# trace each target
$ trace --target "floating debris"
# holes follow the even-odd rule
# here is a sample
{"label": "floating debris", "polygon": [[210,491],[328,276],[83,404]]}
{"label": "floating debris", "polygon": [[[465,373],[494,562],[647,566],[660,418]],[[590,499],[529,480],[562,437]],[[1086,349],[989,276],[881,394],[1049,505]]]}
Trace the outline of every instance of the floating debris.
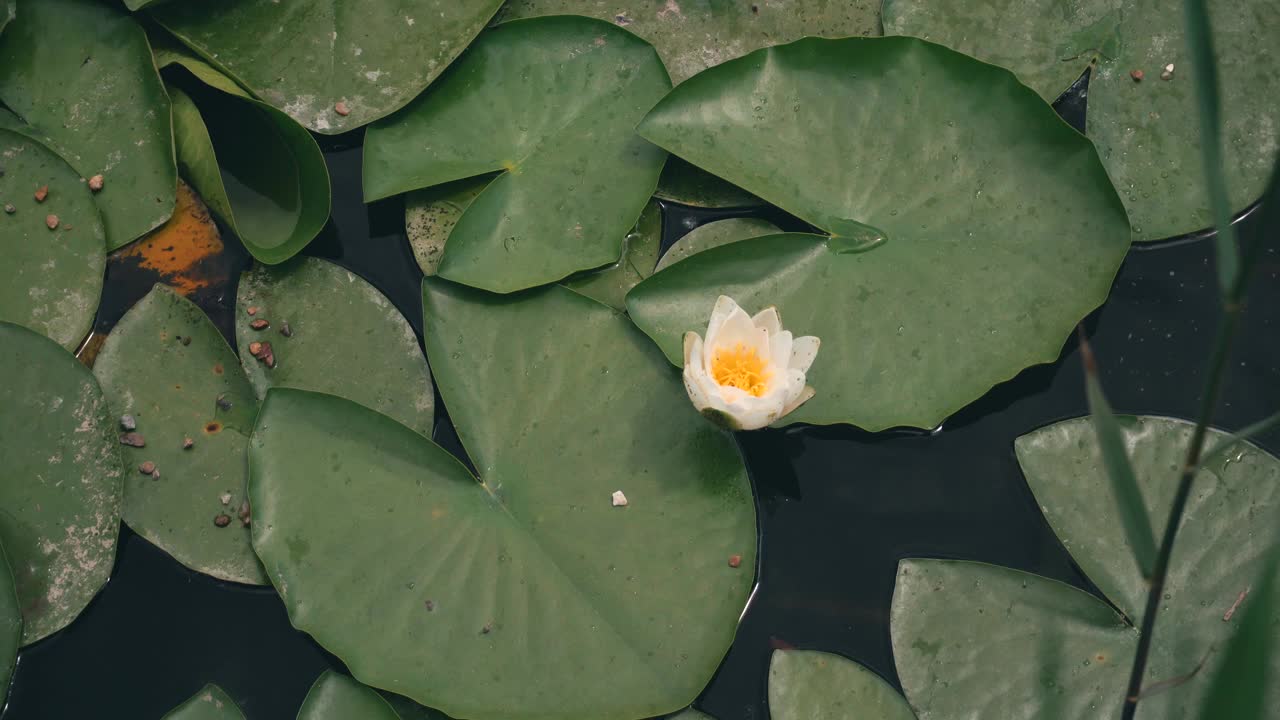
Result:
{"label": "floating debris", "polygon": [[214,525],[220,528],[225,528],[231,523],[231,517],[224,513],[221,513],[214,517]]}
{"label": "floating debris", "polygon": [[190,336],[182,336],[180,339],[181,344],[188,347],[191,343],[192,339]]}
{"label": "floating debris", "polygon": [[1169,63],[1165,65],[1160,77],[1163,80],[1167,81],[1172,79],[1175,67],[1173,63]]}
{"label": "floating debris", "polygon": [[424,604],[427,611],[432,613],[435,609],[435,604],[433,600],[427,599]]}
{"label": "floating debris", "polygon": [[250,322],[249,326],[256,331],[260,331],[268,328],[270,324],[268,320],[259,318],[261,319],[256,319]]}
{"label": "floating debris", "polygon": [[241,504],[238,515],[244,527],[249,527],[251,524],[251,512],[248,500],[244,500]]}
{"label": "floating debris", "polygon": [[344,117],[348,115],[350,111],[348,107],[344,101],[339,101],[335,104],[334,109],[337,114]]}
{"label": "floating debris", "polygon": [[194,444],[193,438],[189,437],[185,437],[182,445],[182,449],[189,450],[193,448]]}
{"label": "floating debris", "polygon": [[91,191],[96,192],[102,190],[104,183],[103,175],[97,174],[88,179],[88,186]]}
{"label": "floating debris", "polygon": [[119,423],[122,430],[129,432],[131,432],[137,429],[136,419],[130,414],[125,414],[120,416]]}
{"label": "floating debris", "polygon": [[145,438],[141,434],[134,432],[129,432],[120,435],[119,440],[121,444],[132,447],[139,448],[145,447]]}
{"label": "floating debris", "polygon": [[731,568],[737,568],[741,567],[742,559],[741,555],[735,554],[730,556],[728,563]]}
{"label": "floating debris", "polygon": [[290,325],[285,321],[279,329],[279,333],[283,336],[287,338],[292,336],[292,331]]}
{"label": "floating debris", "polygon": [[251,355],[263,363],[269,368],[275,368],[276,362],[270,342],[252,342],[249,347]]}
{"label": "floating debris", "polygon": [[233,404],[230,400],[226,398],[225,394],[220,394],[215,401],[218,408],[224,411],[232,410]]}
{"label": "floating debris", "polygon": [[484,635],[490,634],[493,628],[493,623],[489,622],[484,625],[481,630],[481,634]]}
{"label": "floating debris", "polygon": [[59,224],[59,220],[58,216],[53,214],[46,215],[46,226],[51,230],[55,230]]}
{"label": "floating debris", "polygon": [[1229,622],[1249,594],[1251,588],[1247,588],[1240,592],[1231,606],[1224,614],[1222,618],[1224,622]]}
{"label": "floating debris", "polygon": [[620,489],[612,493],[612,504],[614,507],[627,506],[629,503],[625,495]]}
{"label": "floating debris", "polygon": [[145,475],[151,476],[155,474],[157,469],[155,463],[152,461],[145,461],[138,466],[139,472]]}
{"label": "floating debris", "polygon": [[221,495],[220,498],[221,504],[225,506],[230,504],[231,498],[231,493],[227,492]]}
{"label": "floating debris", "polygon": [[4,205],[4,209],[7,214],[13,214],[16,212],[16,208],[12,203],[7,203]]}
{"label": "floating debris", "polygon": [[1144,79],[1144,74],[1142,70],[1136,69],[1130,72],[1130,77],[1136,82],[1140,82]]}
{"label": "floating debris", "polygon": [[47,184],[35,190],[34,197],[37,203],[43,203],[48,196],[49,192]]}

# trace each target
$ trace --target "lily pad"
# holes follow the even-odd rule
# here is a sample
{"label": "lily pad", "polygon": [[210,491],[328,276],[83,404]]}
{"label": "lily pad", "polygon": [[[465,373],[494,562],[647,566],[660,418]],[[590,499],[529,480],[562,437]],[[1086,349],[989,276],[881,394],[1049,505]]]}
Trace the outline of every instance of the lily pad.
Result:
{"label": "lily pad", "polygon": [[[256,584],[268,583],[251,545],[250,533],[238,515],[247,498],[245,452],[259,402],[234,353],[205,314],[197,306],[161,284],[129,310],[110,333],[96,361],[94,372],[115,415],[132,415],[147,446],[122,449],[125,493],[123,519],[132,529],[189,568],[228,581]],[[155,475],[138,470],[146,462],[154,463]],[[227,516],[227,526],[215,525],[217,516]]]}
{"label": "lily pad", "polygon": [[[479,483],[448,453],[386,417],[336,397],[277,389],[268,394],[249,450],[256,547],[294,622],[342,659],[357,678],[461,718],[635,718],[670,712],[687,705],[708,681],[728,648],[751,585],[756,540],[754,507],[745,471],[731,438],[708,425],[690,408],[679,379],[623,315],[558,286],[501,298],[431,278],[423,280],[427,345],[442,395],[483,481]],[[631,504],[612,507],[611,494],[621,488]],[[734,554],[743,556],[740,568],[728,564]]]}
{"label": "lily pad", "polygon": [[322,153],[311,134],[282,111],[248,96],[240,87],[203,61],[169,49],[156,49],[156,62],[159,67],[182,65],[211,89],[198,94],[203,110],[175,85],[167,87],[173,104],[175,145],[180,169],[213,211],[229,225],[255,259],[267,263],[280,263],[295,255],[321,231],[329,217],[331,203],[328,171]]}
{"label": "lily pad", "polygon": [[327,670],[318,678],[309,691],[297,716],[297,720],[401,720],[400,716],[378,693],[347,676]]}
{"label": "lily pad", "polygon": [[[1159,0],[1089,1],[1067,5],[1053,0],[982,0],[964,5],[937,0],[886,0],[885,31],[924,37],[1011,69],[1049,100],[1064,91],[1090,62],[1096,64],[1089,81],[1087,127],[1116,186],[1120,189],[1132,222],[1135,241],[1156,240],[1199,230],[1212,224],[1202,160],[1194,78],[1185,38],[1184,13]],[[1280,92],[1280,59],[1259,49],[1280,46],[1280,6],[1265,0],[1247,0],[1239,3],[1209,3],[1222,106],[1231,110],[1223,115],[1224,161],[1232,203],[1240,210],[1261,196],[1277,156],[1277,132],[1280,114],[1271,98]],[[1175,65],[1170,80],[1161,79],[1167,64]],[[1144,73],[1140,83],[1131,77],[1133,70]]]}
{"label": "lily pad", "polygon": [[0,320],[0,408],[0,457],[4,457],[5,475],[0,485],[0,539],[11,563],[24,622],[23,644],[30,644],[59,630],[74,620],[105,583],[113,565],[118,533],[122,490],[115,421],[110,417],[105,398],[89,370],[58,344],[26,328]]}
{"label": "lily pad", "polygon": [[22,614],[18,598],[13,574],[2,546],[0,546],[0,707],[4,702],[17,658],[17,652],[21,644],[22,634]]}
{"label": "lily pad", "polygon": [[[1125,692],[1145,595],[1139,573],[1127,546],[1089,420],[1085,418],[1061,422],[1018,439],[1016,448],[1020,464],[1050,524],[1082,570],[1116,607],[1073,587],[1011,569],[958,561],[908,560],[901,564],[890,617],[895,659],[906,695],[922,720],[966,716],[1011,718],[1096,717],[1100,706],[1118,709]],[[1198,672],[1187,681],[1145,698],[1139,705],[1138,718],[1180,720],[1194,718],[1222,656],[1211,649],[1224,647],[1239,627],[1250,586],[1259,577],[1269,551],[1280,539],[1273,519],[1280,510],[1280,462],[1249,444],[1198,474],[1171,561],[1164,607],[1156,623],[1146,685]],[[1163,418],[1133,418],[1125,430],[1126,443],[1153,520],[1166,519],[1192,424]],[[1268,708],[1280,701],[1280,658],[1273,658],[1267,670]],[[1279,604],[1270,609],[1273,628],[1280,619]],[[1226,435],[1213,431],[1208,442],[1213,444]]]}
{"label": "lily pad", "polygon": [[671,265],[700,252],[741,240],[768,235],[780,234],[781,230],[767,220],[755,218],[732,218],[699,225],[674,243],[658,261],[655,271],[660,271]]}
{"label": "lily pad", "polygon": [[484,33],[445,79],[399,114],[368,129],[364,149],[364,192],[366,201],[499,171],[498,175],[458,218],[438,269],[439,276],[492,291],[510,292],[559,280],[573,273],[618,261],[624,235],[634,225],[656,185],[666,153],[639,138],[633,129],[644,113],[671,88],[667,75],[651,46],[612,24],[587,18],[559,16],[508,22]]}
{"label": "lily pad", "polygon": [[682,333],[703,330],[717,295],[728,294],[750,312],[777,305],[788,328],[821,337],[825,350],[808,377],[818,395],[787,418],[793,422],[852,423],[872,431],[903,425],[928,428],[1030,365],[1054,360],[1075,324],[1104,300],[1129,244],[1130,232],[1124,211],[1091,144],[1059,119],[1039,97],[1007,72],[922,40],[898,38],[809,39],[760,51],[707,71],[675,88],[641,123],[640,134],[833,234],[830,238],[797,233],[759,237],[708,250],[657,273],[628,295],[629,313],[675,363],[682,362]]}
{"label": "lily pad", "polygon": [[406,232],[417,263],[425,275],[435,275],[442,258],[447,239],[463,213],[492,180],[491,176],[485,175],[465,179],[411,192],[405,196],[405,216]]}
{"label": "lily pad", "polygon": [[775,650],[771,658],[769,672],[768,699],[771,720],[915,720],[915,716],[904,698],[889,683],[859,664],[836,655],[823,652],[803,650]]}
{"label": "lily pad", "polygon": [[483,28],[501,4],[501,0],[406,0],[390,3],[371,3],[355,0],[303,0],[277,4],[252,0],[227,0],[219,3],[171,2],[151,9],[150,15],[209,62],[257,96],[285,112],[308,129],[329,135],[357,128],[403,107],[439,76]]}
{"label": "lily pad", "polygon": [[[0,112],[0,126],[26,134],[52,149],[85,178],[102,175],[105,183],[96,198],[105,226],[108,249],[118,248],[165,222],[173,211],[176,177],[169,103],[155,68],[144,31],[126,12],[96,0],[22,0],[16,18],[0,36],[0,100],[21,119]],[[74,192],[70,186],[49,186],[49,197]],[[40,186],[32,179],[30,193]]]}
{"label": "lily pad", "polygon": [[658,187],[654,192],[655,197],[695,207],[714,208],[754,207],[765,204],[759,198],[675,156],[670,156],[660,177]]}
{"label": "lily pad", "polygon": [[[336,394],[383,413],[428,437],[434,420],[434,392],[427,363],[411,325],[381,292],[352,272],[319,258],[300,257],[282,266],[257,268],[242,275],[237,296],[236,335],[241,361],[258,396],[263,398],[270,387],[283,386]],[[253,355],[251,343],[270,343],[275,368]],[[252,324],[264,320],[268,326],[256,331]]]}
{"label": "lily pad", "polygon": [[615,263],[602,269],[582,273],[566,280],[562,285],[620,311],[625,311],[625,297],[632,288],[654,272],[662,237],[662,209],[657,202],[649,202],[636,225],[624,240],[622,257]]}
{"label": "lily pad", "polygon": [[165,715],[161,720],[245,720],[244,716],[232,699],[217,685],[208,684],[191,698]]}
{"label": "lily pad", "polygon": [[[105,236],[102,221],[88,188],[80,182],[79,175],[57,155],[29,137],[0,128],[0,163],[5,169],[0,178],[0,203],[10,203],[17,211],[0,215],[0,253],[8,273],[0,287],[0,319],[32,328],[73,351],[89,331],[98,306],[106,262]],[[62,191],[50,194],[43,204],[34,201],[33,190],[45,185]],[[46,223],[49,215],[57,216],[57,228],[51,230]]]}

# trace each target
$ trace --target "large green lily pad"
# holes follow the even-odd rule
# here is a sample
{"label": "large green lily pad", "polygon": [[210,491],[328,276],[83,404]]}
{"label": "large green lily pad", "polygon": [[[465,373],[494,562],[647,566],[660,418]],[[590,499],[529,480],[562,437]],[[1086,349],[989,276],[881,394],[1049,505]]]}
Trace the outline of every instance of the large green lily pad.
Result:
{"label": "large green lily pad", "polygon": [[388,3],[371,3],[360,0],[305,0],[277,3],[254,0],[226,0],[216,3],[170,2],[150,10],[151,16],[214,65],[268,103],[280,109],[310,130],[329,135],[355,129],[401,108],[431,83],[472,41],[501,4],[501,0],[400,0]]}
{"label": "large green lily pad", "polygon": [[[884,11],[885,32],[922,36],[1011,69],[1050,101],[1067,88],[1090,62],[1097,63],[1089,82],[1087,128],[1124,199],[1137,241],[1156,240],[1206,228],[1213,220],[1204,178],[1193,70],[1185,39],[1184,15],[1178,6],[1156,0],[1085,0],[1081,2],[989,0],[959,4],[940,0],[886,0]],[[1260,197],[1275,162],[1280,111],[1271,99],[1280,93],[1280,58],[1259,49],[1280,46],[1280,7],[1269,0],[1249,0],[1209,3],[1223,108],[1224,159],[1232,202],[1238,210]],[[1175,65],[1171,80],[1160,79],[1166,64]],[[1141,83],[1131,79],[1135,69],[1144,73]]]}
{"label": "large green lily pad", "polygon": [[789,416],[791,422],[849,422],[873,431],[895,426],[934,427],[947,416],[1029,365],[1054,360],[1075,324],[1103,301],[1131,240],[1127,217],[1092,146],[1010,73],[924,41],[908,38],[858,38],[842,40],[806,39],[730,61],[681,84],[644,119],[640,134],[831,233],[831,238],[800,234],[762,236],[705,251],[658,273],[634,289],[627,300],[630,314],[676,364],[682,361],[682,333],[704,330],[717,295],[730,295],[751,313],[774,304],[789,330],[822,338],[824,352],[808,376],[818,395]]}
{"label": "large green lily pad", "polygon": [[[1037,576],[978,563],[911,559],[901,563],[891,617],[895,659],[906,695],[920,717],[1093,718],[1109,705],[1117,714],[1125,692],[1146,593],[1127,545],[1088,418],[1060,422],[1018,439],[1016,446],[1019,462],[1046,517],[1081,569],[1120,611],[1086,592]],[[1144,699],[1139,705],[1138,718],[1168,720],[1193,719],[1222,657],[1211,649],[1227,646],[1252,598],[1246,592],[1259,578],[1269,551],[1280,540],[1274,519],[1280,510],[1280,461],[1248,444],[1198,474],[1171,561],[1164,605],[1156,622],[1146,686],[1196,672],[1190,679]],[[1131,419],[1124,436],[1152,518],[1159,523],[1166,519],[1192,426],[1184,421],[1147,417]],[[1280,701],[1280,658],[1274,658],[1266,672],[1269,708]],[[1270,607],[1273,628],[1280,620],[1280,606]],[[1225,436],[1212,431],[1210,445]]]}
{"label": "large green lily pad", "polygon": [[33,643],[65,627],[80,613],[106,581],[115,557],[122,493],[115,421],[110,416],[105,399],[90,371],[67,351],[41,334],[0,320],[0,409],[0,457],[4,457],[4,475],[0,483],[0,538],[13,570],[24,621],[23,644]]}
{"label": "large green lily pad", "polygon": [[[155,68],[144,31],[126,12],[96,0],[22,0],[15,20],[0,34],[0,101],[22,119],[18,122],[0,112],[0,125],[27,134],[54,150],[84,178],[102,174],[105,186],[95,197],[101,210],[109,249],[117,248],[166,222],[174,206],[176,177],[169,103]],[[50,198],[74,191],[70,187],[49,185]]]}
{"label": "large green lily pad", "polygon": [[[0,204],[11,204],[16,212],[0,214],[0,253],[6,269],[5,283],[0,284],[0,319],[31,327],[73,351],[89,331],[99,302],[106,262],[105,236],[102,221],[88,188],[80,182],[78,174],[51,150],[23,135],[0,128],[0,163],[5,169],[0,178]],[[44,185],[62,189],[41,204],[34,201],[33,190]],[[45,222],[49,214],[58,216],[58,227],[51,231]]]}
{"label": "large green lily pad", "polygon": [[768,235],[778,234],[782,231],[767,220],[756,218],[729,218],[698,226],[675,242],[662,256],[654,271],[660,271],[690,256],[700,252],[741,240]]}
{"label": "large green lily pad", "polygon": [[3,547],[0,545],[0,705],[3,705],[9,687],[11,676],[16,665],[17,652],[21,644],[22,634],[22,616],[13,575]]}
{"label": "large green lily pad", "polygon": [[567,279],[561,284],[620,311],[625,310],[625,297],[632,288],[654,272],[662,237],[662,209],[657,202],[649,202],[632,231],[625,236],[622,257],[614,264],[598,270],[588,271]]}
{"label": "large green lily pad", "polygon": [[446,78],[396,116],[369,128],[364,148],[364,194],[367,201],[498,171],[502,171],[474,200],[453,227],[437,273],[443,277],[492,291],[511,292],[559,280],[574,272],[603,266],[619,260],[624,236],[635,223],[655,187],[666,154],[635,135],[635,124],[670,88],[669,80],[651,45],[612,24],[587,18],[558,16],[508,22],[484,33]]}
{"label": "large green lily pad", "polygon": [[891,685],[874,673],[857,663],[829,653],[805,650],[775,650],[771,657],[769,672],[768,699],[771,720],[915,720],[915,716],[902,696]]}
{"label": "large green lily pad", "polygon": [[156,48],[157,66],[182,65],[211,89],[198,94],[204,111],[185,93],[173,85],[168,86],[173,105],[175,145],[180,169],[213,211],[227,223],[255,258],[266,263],[280,263],[296,254],[316,236],[328,221],[331,204],[328,170],[321,151],[309,132],[280,110],[252,98],[227,77],[199,59],[169,48]]}
{"label": "large green lily pad", "polygon": [[[451,416],[483,480],[479,483],[448,453],[386,417],[332,396],[277,389],[268,394],[249,450],[256,548],[287,605],[291,621],[344,660],[357,679],[466,718],[636,718],[669,712],[688,704],[710,678],[730,643],[751,585],[756,537],[754,508],[744,468],[730,437],[707,424],[691,408],[677,376],[622,314],[559,286],[508,297],[495,296],[427,277],[424,284],[427,349]],[[630,505],[613,507],[611,494],[623,490]],[[730,567],[731,555],[742,555],[741,567]]]}
{"label": "large green lily pad", "polygon": [[[159,285],[128,311],[111,332],[97,358],[94,371],[115,414],[133,416],[147,446],[140,448],[122,448],[125,495],[123,519],[132,529],[188,567],[224,580],[262,585],[268,582],[252,549],[250,534],[239,517],[248,476],[245,452],[259,403],[234,353],[214,325],[197,306],[167,287]],[[153,462],[159,474],[156,478],[138,470],[142,463]],[[222,528],[214,523],[218,515],[226,515],[230,522]],[[194,445],[183,448],[188,437]]]}
{"label": "large green lily pad", "polygon": [[[270,387],[283,386],[330,393],[351,399],[388,416],[429,437],[434,419],[434,394],[428,365],[410,324],[381,292],[359,276],[326,260],[301,256],[282,266],[258,267],[241,275],[237,300],[236,335],[241,361],[260,399]],[[251,343],[270,343],[276,365],[273,369],[252,354]],[[269,326],[257,331],[251,326],[257,321],[266,321]]]}
{"label": "large green lily pad", "polygon": [[243,714],[231,698],[217,685],[208,684],[192,697],[165,715],[161,720],[245,720]]}
{"label": "large green lily pad", "polygon": [[401,720],[400,715],[376,692],[345,675],[326,670],[313,685],[305,698],[296,720]]}

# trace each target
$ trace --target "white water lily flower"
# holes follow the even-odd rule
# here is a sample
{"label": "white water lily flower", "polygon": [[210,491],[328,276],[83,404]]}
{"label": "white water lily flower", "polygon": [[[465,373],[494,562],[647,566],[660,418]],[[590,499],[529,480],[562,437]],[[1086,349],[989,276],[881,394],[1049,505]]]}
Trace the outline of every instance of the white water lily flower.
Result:
{"label": "white water lily flower", "polygon": [[693,404],[703,415],[717,423],[734,430],[752,430],[765,427],[791,412],[814,395],[814,389],[805,384],[806,374],[819,351],[820,339],[813,336],[793,338],[792,333],[783,329],[776,308],[768,307],[751,318],[730,297],[720,295],[712,311],[705,340],[693,331],[684,335],[684,383]]}

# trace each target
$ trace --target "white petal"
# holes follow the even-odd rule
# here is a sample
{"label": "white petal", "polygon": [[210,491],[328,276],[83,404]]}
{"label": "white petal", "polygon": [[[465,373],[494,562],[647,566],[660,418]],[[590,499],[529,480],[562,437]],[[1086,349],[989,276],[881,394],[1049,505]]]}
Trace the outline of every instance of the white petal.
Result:
{"label": "white petal", "polygon": [[709,333],[706,343],[708,360],[713,359],[715,353],[725,349],[731,349],[740,343],[746,348],[753,350],[763,359],[769,358],[769,337],[767,332],[756,327],[749,316],[740,308],[736,308],[722,324],[713,338]]}
{"label": "white petal", "polygon": [[696,332],[686,332],[683,337],[683,344],[684,366],[687,367],[691,364],[691,358],[699,358],[693,362],[700,363],[703,347],[703,340]]}
{"label": "white petal", "polygon": [[790,368],[796,369],[807,372],[814,361],[819,350],[820,344],[819,338],[815,336],[805,336],[794,339],[792,346],[792,354],[788,364]]}
{"label": "white petal", "polygon": [[815,395],[815,390],[810,386],[804,386],[800,394],[785,406],[783,411],[782,416],[788,415],[801,405],[810,399]]}
{"label": "white petal", "polygon": [[792,355],[793,337],[791,332],[783,330],[778,332],[770,337],[770,355],[776,382],[776,375],[789,366]]}
{"label": "white petal", "polygon": [[782,331],[782,327],[779,314],[775,306],[771,306],[762,310],[751,318],[756,327],[764,329],[772,336]]}
{"label": "white petal", "polygon": [[728,317],[732,314],[734,310],[740,310],[738,304],[731,298],[722,294],[718,298],[714,306],[709,320],[706,339],[710,341],[714,333],[718,332],[720,328]]}
{"label": "white petal", "polygon": [[748,395],[740,401],[729,404],[725,412],[735,419],[741,430],[753,430],[762,428],[767,426],[782,416],[783,403],[785,396],[781,393],[772,393],[763,397],[758,398]]}

